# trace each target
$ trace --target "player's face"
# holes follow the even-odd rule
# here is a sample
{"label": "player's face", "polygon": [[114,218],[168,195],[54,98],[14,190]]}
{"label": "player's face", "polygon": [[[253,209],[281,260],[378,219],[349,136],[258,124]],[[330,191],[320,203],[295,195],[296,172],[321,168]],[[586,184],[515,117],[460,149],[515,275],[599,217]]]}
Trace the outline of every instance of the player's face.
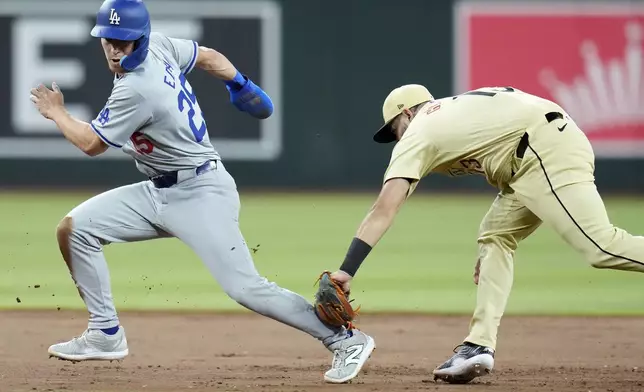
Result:
{"label": "player's face", "polygon": [[412,115],[411,111],[407,110],[400,114],[395,118],[391,124],[392,131],[395,133],[397,140],[400,140],[408,127],[411,121]]}
{"label": "player's face", "polygon": [[125,71],[120,65],[121,58],[132,53],[134,45],[134,41],[124,41],[109,39],[102,38],[101,42],[110,70],[114,73],[124,73]]}

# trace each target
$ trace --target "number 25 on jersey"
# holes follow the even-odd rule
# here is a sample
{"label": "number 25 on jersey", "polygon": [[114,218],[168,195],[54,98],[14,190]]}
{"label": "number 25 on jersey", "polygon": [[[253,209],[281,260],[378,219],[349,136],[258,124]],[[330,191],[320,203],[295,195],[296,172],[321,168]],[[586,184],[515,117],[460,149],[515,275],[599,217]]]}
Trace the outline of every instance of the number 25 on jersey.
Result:
{"label": "number 25 on jersey", "polygon": [[[201,142],[203,139],[207,131],[206,123],[201,110],[197,101],[196,95],[192,92],[192,88],[183,73],[180,73],[179,78],[181,88],[177,96],[177,107],[180,113],[186,113],[188,124],[197,142]],[[164,83],[174,89],[176,86],[176,82],[172,66],[166,62],[166,72],[164,76]]]}
{"label": "number 25 on jersey", "polygon": [[[182,89],[178,95],[178,110],[183,113],[186,108],[188,108],[187,113],[190,128],[197,142],[201,142],[203,139],[207,130],[206,124],[201,111],[195,94],[191,91],[191,87],[188,82],[183,72],[179,77]],[[200,127],[196,126],[197,122],[200,122]],[[196,116],[198,121],[194,121]]]}

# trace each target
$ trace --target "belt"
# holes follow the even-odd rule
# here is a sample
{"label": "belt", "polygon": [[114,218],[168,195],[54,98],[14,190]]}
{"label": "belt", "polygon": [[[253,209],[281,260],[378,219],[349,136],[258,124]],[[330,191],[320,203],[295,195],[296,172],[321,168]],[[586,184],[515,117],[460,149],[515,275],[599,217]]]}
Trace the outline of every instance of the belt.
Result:
{"label": "belt", "polygon": [[196,168],[169,172],[149,178],[156,188],[168,188],[176,184],[181,181],[198,176],[208,171],[209,169],[217,167],[217,160],[213,161],[207,161]]}
{"label": "belt", "polygon": [[[523,158],[529,144],[528,133],[524,133],[520,141],[516,150],[516,156],[519,158]],[[544,115],[548,123],[558,119],[563,119],[564,117],[562,113],[558,112],[550,112]]]}

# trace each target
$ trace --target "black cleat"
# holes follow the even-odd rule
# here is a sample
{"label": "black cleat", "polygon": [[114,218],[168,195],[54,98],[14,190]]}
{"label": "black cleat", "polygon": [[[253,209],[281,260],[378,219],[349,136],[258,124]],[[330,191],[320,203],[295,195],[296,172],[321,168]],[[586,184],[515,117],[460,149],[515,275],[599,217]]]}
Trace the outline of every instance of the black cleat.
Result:
{"label": "black cleat", "polygon": [[434,380],[441,380],[448,383],[457,384],[465,384],[477,377],[489,374],[493,368],[494,364],[494,350],[490,348],[484,347],[467,342],[455,348],[455,354],[448,360],[433,371],[434,376]]}

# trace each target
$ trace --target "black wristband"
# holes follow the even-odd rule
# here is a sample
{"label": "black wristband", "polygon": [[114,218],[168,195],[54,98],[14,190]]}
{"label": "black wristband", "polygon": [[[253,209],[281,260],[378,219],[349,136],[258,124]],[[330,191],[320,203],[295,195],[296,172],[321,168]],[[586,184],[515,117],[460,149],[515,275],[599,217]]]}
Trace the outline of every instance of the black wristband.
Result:
{"label": "black wristband", "polygon": [[372,248],[369,244],[356,237],[352,241],[345,257],[346,258],[339,269],[354,277],[361,264],[366,258],[370,252]]}

